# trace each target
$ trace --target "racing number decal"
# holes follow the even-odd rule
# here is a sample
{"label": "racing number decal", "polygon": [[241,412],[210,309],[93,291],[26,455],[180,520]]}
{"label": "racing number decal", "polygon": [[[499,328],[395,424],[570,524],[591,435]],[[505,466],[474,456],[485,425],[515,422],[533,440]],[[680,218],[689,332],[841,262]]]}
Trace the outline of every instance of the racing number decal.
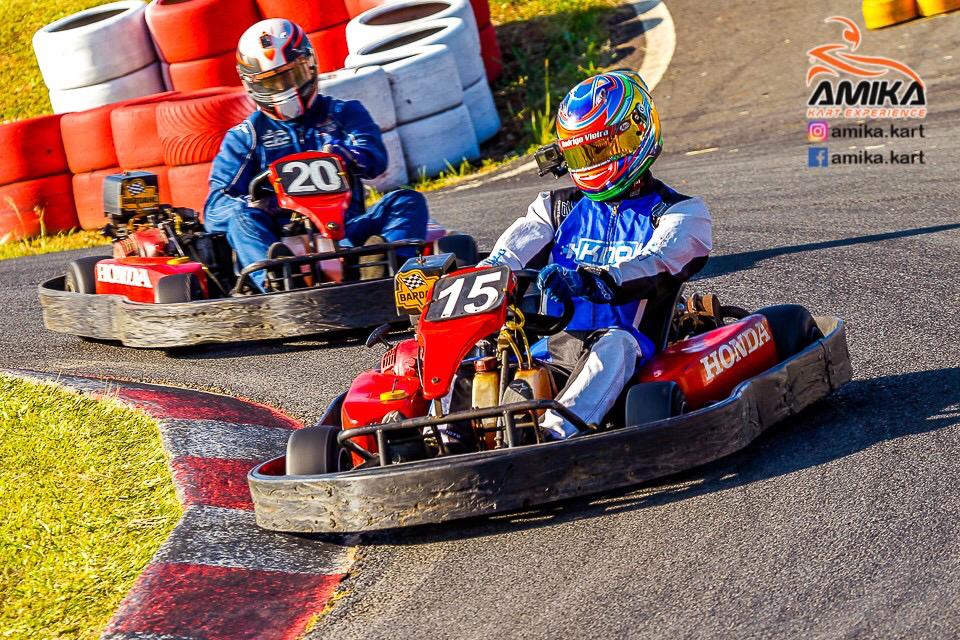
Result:
{"label": "racing number decal", "polygon": [[427,320],[437,321],[484,313],[499,306],[504,298],[510,272],[506,265],[494,268],[472,272],[458,277],[442,278],[434,285],[431,303],[426,315]]}
{"label": "racing number decal", "polygon": [[281,163],[277,168],[281,183],[286,193],[290,194],[307,195],[322,193],[332,193],[345,191],[347,187],[338,162],[332,158],[320,158],[315,160],[305,161],[298,160]]}

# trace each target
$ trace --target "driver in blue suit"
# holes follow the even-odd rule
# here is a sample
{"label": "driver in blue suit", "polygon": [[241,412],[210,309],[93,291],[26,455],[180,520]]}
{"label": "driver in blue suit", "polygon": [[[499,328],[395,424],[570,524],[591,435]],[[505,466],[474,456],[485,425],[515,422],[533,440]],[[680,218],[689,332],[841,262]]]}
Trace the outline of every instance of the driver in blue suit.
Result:
{"label": "driver in blue suit", "polygon": [[[655,179],[648,170],[663,148],[659,117],[644,81],[633,71],[612,71],[589,78],[572,89],[561,104],[557,117],[558,143],[576,187],[541,193],[523,216],[504,231],[484,265],[507,265],[512,269],[541,268],[537,284],[550,301],[550,315],[560,315],[560,302],[572,302],[576,310],[565,331],[541,341],[534,347],[534,355],[570,376],[556,399],[588,424],[597,424],[609,412],[640,364],[654,354],[655,345],[638,329],[650,301],[671,291],[702,268],[712,247],[711,217],[702,199],[682,195]],[[547,434],[558,440],[578,435],[578,429],[555,412],[547,410],[541,423]]]}
{"label": "driver in blue suit", "polygon": [[[238,69],[242,82],[259,109],[227,133],[213,166],[210,178],[210,193],[204,206],[204,225],[208,231],[225,233],[242,267],[269,257],[290,255],[289,249],[279,242],[279,231],[289,219],[276,209],[275,202],[252,201],[248,193],[251,181],[274,161],[296,152],[321,150],[338,154],[347,166],[351,179],[352,199],[345,216],[345,238],[339,245],[349,247],[372,243],[425,238],[428,216],[426,199],[418,192],[404,189],[391,192],[367,210],[361,178],[373,179],[387,168],[387,154],[377,125],[362,104],[356,101],[343,101],[319,94],[317,68],[314,51],[302,28],[288,20],[276,18],[255,23],[242,36],[237,49]],[[256,282],[262,286],[265,272],[260,272]]]}

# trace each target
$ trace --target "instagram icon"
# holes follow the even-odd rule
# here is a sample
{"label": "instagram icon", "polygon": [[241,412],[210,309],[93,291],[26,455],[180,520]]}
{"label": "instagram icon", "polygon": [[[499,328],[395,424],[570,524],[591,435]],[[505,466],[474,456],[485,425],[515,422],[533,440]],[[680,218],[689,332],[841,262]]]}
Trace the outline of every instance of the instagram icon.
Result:
{"label": "instagram icon", "polygon": [[829,136],[829,125],[827,121],[808,121],[807,132],[808,142],[823,142],[828,140]]}

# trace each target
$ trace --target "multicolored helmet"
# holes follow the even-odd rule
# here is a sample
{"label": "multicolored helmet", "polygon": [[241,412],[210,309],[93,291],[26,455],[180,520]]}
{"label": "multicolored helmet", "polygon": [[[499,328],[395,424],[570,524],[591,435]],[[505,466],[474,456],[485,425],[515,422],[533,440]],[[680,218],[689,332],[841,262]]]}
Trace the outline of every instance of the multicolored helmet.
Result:
{"label": "multicolored helmet", "polygon": [[662,150],[662,138],[659,115],[645,83],[637,73],[627,70],[616,70],[595,75],[574,87],[561,102],[557,117],[558,143],[574,183],[590,199],[600,201],[612,199],[626,192],[652,164]]}
{"label": "multicolored helmet", "polygon": [[318,76],[316,58],[311,44],[302,28],[287,19],[273,18],[260,21],[248,28],[241,37],[237,49],[237,69],[244,86],[253,100],[265,114],[277,120],[288,120],[298,117],[304,113],[318,93]]}

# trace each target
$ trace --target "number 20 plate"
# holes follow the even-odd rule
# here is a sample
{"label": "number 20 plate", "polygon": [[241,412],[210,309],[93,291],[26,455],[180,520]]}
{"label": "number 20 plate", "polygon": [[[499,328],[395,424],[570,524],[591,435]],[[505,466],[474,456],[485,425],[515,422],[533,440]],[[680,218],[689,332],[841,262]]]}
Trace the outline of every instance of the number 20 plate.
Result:
{"label": "number 20 plate", "polygon": [[280,163],[275,167],[284,191],[290,195],[311,195],[335,193],[346,191],[348,186],[344,178],[341,165],[336,159],[328,157],[308,160],[293,160]]}
{"label": "number 20 plate", "polygon": [[503,303],[510,275],[509,266],[499,266],[454,277],[442,278],[434,285],[430,305],[425,317],[429,321],[440,321],[484,313],[498,307]]}

